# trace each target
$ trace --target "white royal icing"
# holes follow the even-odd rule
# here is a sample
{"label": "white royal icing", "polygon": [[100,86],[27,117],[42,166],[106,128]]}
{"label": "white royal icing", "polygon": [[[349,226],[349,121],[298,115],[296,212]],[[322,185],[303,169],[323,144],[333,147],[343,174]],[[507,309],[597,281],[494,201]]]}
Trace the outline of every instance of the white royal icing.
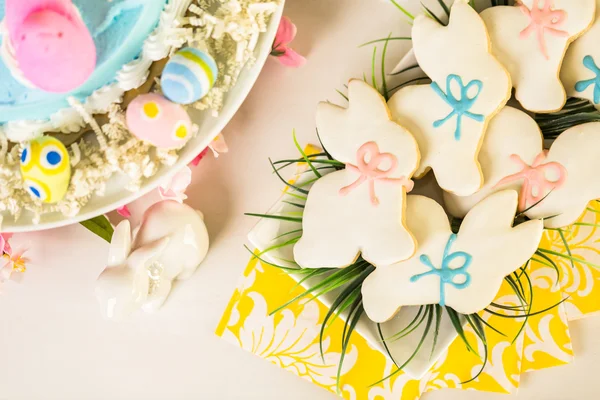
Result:
{"label": "white royal icing", "polygon": [[598,157],[598,149],[600,149],[600,123],[595,122],[581,125],[571,128],[560,135],[555,141],[550,149],[546,161],[548,163],[560,163],[566,170],[566,179],[564,185],[551,191],[544,200],[527,212],[527,216],[531,218],[545,218],[545,227],[550,228],[561,228],[572,224],[584,213],[589,202],[596,199],[600,198],[600,157]]}
{"label": "white royal icing", "polygon": [[600,6],[600,0],[596,0],[596,19],[590,30],[570,45],[564,59],[561,74],[561,79],[568,96],[583,98],[592,101],[597,108],[600,109]]}
{"label": "white royal icing", "polygon": [[472,196],[457,196],[451,193],[444,192],[444,200],[448,212],[455,217],[462,218],[479,202],[492,193],[505,189],[521,190],[522,180],[516,180],[506,184],[498,185],[501,180],[521,171],[522,167],[513,159],[515,154],[528,165],[532,165],[535,159],[543,150],[543,139],[540,129],[535,121],[527,114],[517,109],[510,107],[505,107],[490,121],[480,153],[479,158],[485,182],[482,188]]}
{"label": "white royal icing", "polygon": [[415,174],[420,178],[432,168],[440,185],[444,190],[460,195],[471,195],[482,186],[483,180],[477,157],[488,120],[505,105],[510,96],[511,83],[508,73],[491,53],[489,40],[485,26],[476,11],[463,0],[459,0],[453,5],[448,26],[443,26],[427,16],[420,16],[415,19],[412,35],[415,55],[421,68],[434,82],[430,85],[416,85],[403,87],[391,98],[388,104],[395,120],[412,132],[418,143],[422,156],[421,165]]}
{"label": "white royal icing", "polygon": [[600,123],[589,123],[571,128],[560,135],[555,141],[549,151],[543,150],[543,141],[540,130],[531,117],[520,111],[507,107],[492,120],[480,154],[480,159],[486,180],[484,187],[473,196],[461,197],[444,194],[445,203],[450,214],[461,218],[479,201],[494,192],[508,188],[520,191],[519,211],[524,211],[527,216],[534,219],[544,218],[544,223],[547,228],[561,228],[572,224],[583,214],[589,202],[600,197],[600,179],[597,173],[600,168],[600,159],[597,155],[597,150],[600,146]]}
{"label": "white royal icing", "polygon": [[559,78],[559,74],[562,61],[569,44],[588,29],[594,20],[596,4],[594,0],[524,0],[514,6],[497,6],[485,10],[480,14],[488,27],[494,53],[510,72],[515,90],[515,97],[525,109],[537,112],[551,112],[560,110],[564,106],[566,99],[565,90]]}
{"label": "white royal icing", "polygon": [[320,103],[317,112],[317,125],[319,134],[324,146],[336,160],[346,163],[346,169],[328,174],[315,182],[309,193],[303,216],[303,236],[294,248],[294,260],[303,268],[345,267],[353,263],[359,255],[377,267],[387,265],[410,258],[415,252],[416,244],[412,235],[405,227],[405,200],[407,189],[411,188],[411,178],[419,162],[419,152],[416,141],[406,129],[392,121],[384,99],[378,92],[363,81],[353,80],[348,84],[349,108],[345,109],[328,103]]}
{"label": "white royal icing", "polygon": [[543,223],[539,220],[528,221],[513,228],[513,224],[519,196],[515,190],[505,190],[490,196],[476,206],[465,218],[457,235],[453,234],[445,212],[441,206],[433,200],[422,196],[407,196],[407,221],[409,228],[415,235],[419,244],[418,253],[409,260],[384,268],[377,268],[362,284],[363,304],[368,317],[375,322],[384,322],[390,320],[402,306],[437,304],[449,306],[461,314],[472,314],[481,311],[493,301],[505,277],[519,268],[535,253],[543,232]]}

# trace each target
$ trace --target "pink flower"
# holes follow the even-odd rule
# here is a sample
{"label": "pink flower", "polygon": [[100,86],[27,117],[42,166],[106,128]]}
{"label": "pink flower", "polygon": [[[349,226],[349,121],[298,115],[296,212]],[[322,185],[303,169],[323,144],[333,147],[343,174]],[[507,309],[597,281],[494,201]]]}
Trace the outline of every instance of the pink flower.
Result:
{"label": "pink flower", "polygon": [[191,161],[189,165],[192,166],[196,167],[205,156],[208,152],[209,148],[207,147]]}
{"label": "pink flower", "polygon": [[5,282],[11,279],[14,272],[24,273],[26,271],[27,265],[30,261],[28,258],[23,257],[28,250],[24,248],[16,251],[12,253],[6,253],[2,256],[4,263],[0,269],[0,283]]}
{"label": "pink flower", "polygon": [[304,65],[306,61],[306,59],[288,46],[292,42],[296,35],[297,31],[296,26],[292,23],[290,19],[286,17],[282,17],[275,39],[272,49],[271,55],[277,57],[283,66],[284,65],[290,67],[300,67]]}
{"label": "pink flower", "polygon": [[215,158],[218,158],[220,154],[228,153],[229,149],[224,137],[222,133],[220,133],[217,136],[208,147],[212,151]]}
{"label": "pink flower", "polygon": [[131,213],[127,205],[124,205],[116,210],[119,215],[125,218],[129,218],[131,217]]}
{"label": "pink flower", "polygon": [[0,234],[0,256],[5,253],[11,253],[12,251],[9,241],[12,238],[13,234],[11,233],[4,233]]}
{"label": "pink flower", "polygon": [[191,169],[187,166],[173,176],[171,180],[165,184],[160,185],[158,189],[159,193],[163,200],[174,200],[181,203],[188,197],[184,194],[187,188],[191,183],[192,175]]}
{"label": "pink flower", "polygon": [[224,137],[222,133],[219,133],[215,139],[193,160],[188,165],[196,167],[200,162],[207,154],[209,149],[212,151],[215,158],[218,158],[220,154],[228,153],[229,149]]}

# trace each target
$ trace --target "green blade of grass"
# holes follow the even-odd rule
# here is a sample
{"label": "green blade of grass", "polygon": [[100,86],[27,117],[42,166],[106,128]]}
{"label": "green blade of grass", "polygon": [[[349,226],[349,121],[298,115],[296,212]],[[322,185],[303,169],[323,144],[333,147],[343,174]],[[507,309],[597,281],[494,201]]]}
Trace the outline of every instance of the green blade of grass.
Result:
{"label": "green blade of grass", "polygon": [[425,11],[425,14],[436,21],[437,22],[441,25],[445,26],[446,24],[439,18],[422,2],[421,1],[421,5]]}
{"label": "green blade of grass", "polygon": [[273,163],[271,159],[269,159],[269,161],[272,167],[273,171],[282,182],[289,188],[293,190],[295,190],[303,194],[308,195],[308,190],[303,189],[292,184],[283,178]]}
{"label": "green blade of grass", "polygon": [[432,360],[434,355],[437,344],[441,322],[442,316],[442,308],[439,304],[435,304],[437,305],[434,305],[435,313],[435,326],[434,331],[433,342],[430,356],[430,360]]}
{"label": "green blade of grass", "polygon": [[357,305],[356,310],[352,316],[348,325],[347,323],[348,330],[343,333],[343,340],[341,352],[340,359],[338,366],[336,380],[336,390],[337,394],[340,394],[340,381],[341,375],[344,359],[348,349],[348,345],[352,334],[360,318],[364,312],[362,305],[362,295],[357,300]]}
{"label": "green blade of grass", "polygon": [[[389,99],[389,94],[387,86],[386,78],[385,65],[387,50],[389,42],[389,40],[385,42],[382,53],[381,66],[381,74],[382,86],[381,90],[382,94],[387,102]],[[391,32],[388,37],[389,39],[391,36]]]}
{"label": "green blade of grass", "polygon": [[459,314],[454,310],[449,307],[445,307],[447,313],[450,318],[451,322],[460,338],[466,345],[467,349],[471,351],[479,357],[480,357],[478,353],[471,345],[466,337],[465,333],[460,320]]}
{"label": "green blade of grass", "polygon": [[395,0],[390,0],[400,11],[412,21],[416,18],[415,17],[403,7],[398,4]]}
{"label": "green blade of grass", "polygon": [[302,218],[298,217],[291,217],[278,215],[266,214],[250,213],[246,213],[243,215],[248,216],[261,218],[272,219],[281,220],[291,222],[295,222],[300,223],[302,222]]}
{"label": "green blade of grass", "polygon": [[450,9],[445,3],[443,0],[437,0],[439,5],[441,6],[445,13],[448,18],[450,15]]}
{"label": "green blade of grass", "polygon": [[293,130],[293,134],[292,135],[295,146],[302,156],[304,160],[311,169],[316,176],[317,178],[321,178],[322,176],[313,165],[311,161],[307,156],[298,142],[297,139],[295,130]]}
{"label": "green blade of grass", "polygon": [[595,264],[579,258],[573,257],[553,251],[539,248],[538,251],[548,254],[567,259],[583,264],[590,266],[597,269],[600,269],[600,266],[599,266]]}
{"label": "green blade of grass", "polygon": [[[558,232],[561,239],[569,256],[572,257],[572,254],[568,243],[565,237],[562,229],[558,228]],[[575,266],[573,261],[571,258],[570,262],[573,269],[575,268]]]}
{"label": "green blade of grass", "polygon": [[386,38],[378,39],[367,42],[360,45],[359,44],[359,48],[367,46],[373,44],[381,43],[381,42],[398,41],[408,40],[409,41],[413,39],[410,37],[393,37],[389,36]]}
{"label": "green blade of grass", "polygon": [[425,306],[419,306],[419,309],[412,321],[403,329],[399,332],[383,340],[388,341],[393,341],[400,337],[404,337],[402,335],[407,336],[403,334],[408,331],[418,322],[421,315],[425,309]]}
{"label": "green blade of grass", "polygon": [[405,362],[394,371],[387,376],[372,384],[368,387],[372,387],[381,383],[389,379],[397,374],[401,371],[414,359],[421,349],[430,331],[433,320],[433,312],[428,312],[427,321],[424,331],[421,337],[419,342],[416,347],[415,350]]}

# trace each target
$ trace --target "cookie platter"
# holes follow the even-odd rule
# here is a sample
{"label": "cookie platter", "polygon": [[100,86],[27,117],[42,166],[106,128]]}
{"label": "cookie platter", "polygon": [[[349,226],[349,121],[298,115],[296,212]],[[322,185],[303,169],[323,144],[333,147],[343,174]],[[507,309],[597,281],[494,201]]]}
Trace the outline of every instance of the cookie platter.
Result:
{"label": "cookie platter", "polygon": [[[448,23],[430,15],[414,17],[411,52],[397,67],[396,72],[420,68],[431,83],[402,85],[390,94],[387,86],[355,79],[348,84],[347,105],[320,104],[315,115],[320,147],[303,151],[298,159],[273,163],[276,174],[295,163],[300,165],[281,200],[261,220],[248,237],[262,262],[282,269],[306,288],[306,292],[288,302],[317,297],[330,309],[321,329],[325,331],[329,319],[344,318],[343,344],[355,328],[374,347],[391,358],[399,370],[417,379],[425,375],[454,339],[460,336],[471,350],[463,331],[470,328],[485,346],[486,313],[527,320],[534,301],[527,293],[528,267],[531,262],[554,263],[548,255],[574,260],[571,254],[560,254],[544,248],[540,241],[545,231],[568,231],[600,195],[597,150],[600,146],[600,123],[584,119],[563,128],[555,140],[546,140],[534,115],[548,115],[564,109],[567,97],[581,99],[600,109],[600,89],[595,41],[599,25],[597,0],[525,0],[513,5],[497,3],[479,14],[467,0],[457,0],[447,9]],[[496,294],[508,283],[518,306],[494,303]],[[485,369],[485,360],[480,371],[474,371],[472,381]]]}
{"label": "cookie platter", "polygon": [[[86,220],[119,208],[149,192],[189,163],[216,138],[238,109],[254,84],[271,50],[283,8],[283,1],[187,0],[118,1],[56,0],[44,3],[48,8],[40,11],[35,1],[1,0],[0,7],[6,14],[0,28],[0,135],[2,139],[2,160],[0,206],[3,232],[22,232],[54,228]],[[65,46],[81,48],[81,57],[55,57],[65,53]],[[47,74],[34,66],[46,63],[53,59],[58,66]],[[37,53],[39,45],[54,51]],[[42,42],[53,35],[57,34],[54,42]],[[88,72],[78,76],[72,70]],[[85,65],[90,57],[96,64]],[[57,173],[47,173],[53,167]],[[68,70],[67,65],[79,66]]]}

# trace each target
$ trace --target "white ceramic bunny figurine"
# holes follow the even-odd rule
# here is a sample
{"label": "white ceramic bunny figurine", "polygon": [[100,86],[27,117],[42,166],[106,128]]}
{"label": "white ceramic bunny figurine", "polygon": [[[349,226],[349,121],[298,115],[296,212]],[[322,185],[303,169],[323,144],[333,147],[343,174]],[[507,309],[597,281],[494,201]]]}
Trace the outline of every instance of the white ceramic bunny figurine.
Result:
{"label": "white ceramic bunny figurine", "polygon": [[138,229],[134,232],[133,245],[129,221],[125,220],[116,227],[110,246],[108,265],[98,278],[96,289],[96,295],[105,316],[109,319],[121,319],[141,307],[146,312],[154,312],[161,307],[170,293],[173,280],[181,280],[189,278],[204,259],[208,251],[209,241],[207,230],[201,213],[184,204],[173,201],[162,201],[151,206],[145,213]]}

